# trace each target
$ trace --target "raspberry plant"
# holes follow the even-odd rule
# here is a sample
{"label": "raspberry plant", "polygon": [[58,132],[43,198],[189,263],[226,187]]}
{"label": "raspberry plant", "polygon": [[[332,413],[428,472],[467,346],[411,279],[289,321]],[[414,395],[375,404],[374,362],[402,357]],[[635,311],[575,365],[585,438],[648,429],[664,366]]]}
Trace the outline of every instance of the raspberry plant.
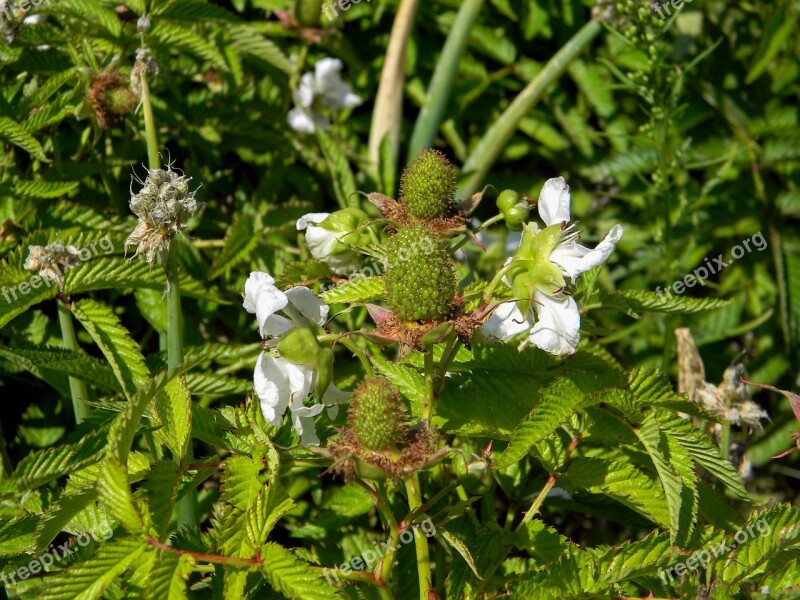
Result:
{"label": "raspberry plant", "polygon": [[[316,0],[53,0],[46,2],[0,0],[0,505],[0,597],[54,600],[116,598],[388,599],[794,598],[800,585],[796,466],[800,329],[798,44],[794,3],[634,2],[377,2],[327,3]],[[685,277],[713,263],[725,265],[701,280]]]}

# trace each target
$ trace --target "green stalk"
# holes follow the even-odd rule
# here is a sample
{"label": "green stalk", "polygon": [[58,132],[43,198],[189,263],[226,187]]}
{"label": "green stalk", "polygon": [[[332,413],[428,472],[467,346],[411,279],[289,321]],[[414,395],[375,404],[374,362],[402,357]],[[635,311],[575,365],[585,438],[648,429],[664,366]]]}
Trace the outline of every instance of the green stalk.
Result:
{"label": "green stalk", "polygon": [[[419,596],[420,600],[429,600],[428,590],[430,585],[432,590],[430,562],[427,536],[419,535],[414,534],[417,562],[417,568],[419,583]],[[414,473],[413,476],[405,480],[405,485],[408,497],[409,508],[412,512],[422,505],[422,497],[418,473]]]}
{"label": "green stalk", "polygon": [[408,152],[408,161],[413,160],[423,148],[430,147],[442,121],[442,117],[451,94],[452,85],[472,27],[483,4],[483,0],[464,0],[443,48],[432,77],[419,115],[413,131]]}
{"label": "green stalk", "polygon": [[432,415],[435,402],[434,381],[433,348],[432,345],[425,348],[424,356],[425,394],[426,396],[421,419],[430,421]]}
{"label": "green stalk", "polygon": [[591,21],[582,28],[555,54],[539,73],[523,90],[486,133],[465,163],[461,171],[469,176],[459,188],[457,195],[461,198],[467,198],[477,191],[492,166],[516,130],[519,122],[526,115],[542,96],[550,84],[554,82],[574,59],[588,46],[601,30],[601,24],[595,21]]}
{"label": "green stalk", "polygon": [[369,146],[369,158],[374,180],[379,181],[378,173],[381,149],[385,137],[388,136],[390,152],[388,169],[395,173],[397,160],[401,125],[403,116],[402,111],[402,104],[405,81],[405,71],[407,47],[412,31],[414,21],[420,0],[400,0],[391,32],[374,106],[370,129]]}
{"label": "green stalk", "polygon": [[[167,295],[167,338],[168,368],[173,368],[180,364],[183,360],[182,316],[181,307],[180,288],[178,278],[179,267],[175,243],[171,243],[166,275],[169,288]],[[195,526],[199,523],[199,518],[197,498],[197,490],[193,488],[177,502],[177,519],[179,528],[184,525]],[[183,457],[178,456],[174,457],[177,463],[190,464],[193,460],[191,436]]]}
{"label": "green stalk", "polygon": [[[87,403],[89,397],[87,387],[84,381],[73,377],[69,377],[69,384],[73,408],[76,424],[80,424],[89,414],[90,410]],[[68,350],[78,351],[79,349],[73,325],[71,312],[67,307],[62,300],[57,300],[58,312],[59,319],[64,345]]]}
{"label": "green stalk", "polygon": [[149,86],[146,74],[142,74],[140,79],[141,81],[141,98],[145,127],[148,156],[148,161],[150,169],[156,169],[160,167],[160,162],[158,150],[158,144],[157,135],[150,96]]}
{"label": "green stalk", "polygon": [[6,443],[3,434],[1,426],[0,428],[0,480],[3,480],[11,474],[13,470],[13,465],[7,451]]}
{"label": "green stalk", "polygon": [[[178,281],[179,265],[176,245],[171,240],[167,259],[164,265],[168,289],[167,294],[167,325],[166,340],[168,368],[173,368],[183,362],[182,316],[179,279]],[[141,98],[145,125],[148,159],[150,169],[159,169],[160,165],[158,141],[146,73],[141,78]],[[197,496],[197,489],[192,489],[177,502],[177,520],[179,529],[183,525],[194,526],[199,523]],[[179,464],[190,464],[193,460],[191,437],[183,457],[175,456],[175,461]]]}

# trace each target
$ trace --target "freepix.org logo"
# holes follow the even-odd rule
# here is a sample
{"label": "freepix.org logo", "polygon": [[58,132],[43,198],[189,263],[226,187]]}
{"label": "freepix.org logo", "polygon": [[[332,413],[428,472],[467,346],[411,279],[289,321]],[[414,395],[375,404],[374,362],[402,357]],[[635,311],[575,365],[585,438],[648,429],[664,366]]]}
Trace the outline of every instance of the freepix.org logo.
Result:
{"label": "freepix.org logo", "polygon": [[0,13],[3,19],[9,21],[17,20],[26,13],[30,12],[44,5],[49,4],[51,0],[20,0],[14,1],[0,0]]}

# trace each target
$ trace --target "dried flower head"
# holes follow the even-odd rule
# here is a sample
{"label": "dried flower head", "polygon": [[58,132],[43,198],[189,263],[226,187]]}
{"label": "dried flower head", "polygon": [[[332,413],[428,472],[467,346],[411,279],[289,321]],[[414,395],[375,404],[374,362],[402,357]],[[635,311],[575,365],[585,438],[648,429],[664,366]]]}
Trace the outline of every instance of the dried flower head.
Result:
{"label": "dried flower head", "polygon": [[127,84],[121,74],[117,72],[107,72],[97,74],[92,78],[87,95],[100,127],[106,129],[120,125],[123,121],[124,116],[134,109],[137,103],[136,97]]}
{"label": "dried flower head", "polygon": [[134,176],[134,180],[143,187],[136,195],[131,191],[130,209],[139,219],[137,226],[126,241],[125,246],[137,246],[134,256],[142,255],[148,263],[153,263],[157,255],[161,255],[163,264],[165,264],[172,237],[186,229],[189,220],[195,213],[197,206],[194,196],[196,191],[189,191],[189,183],[191,179],[176,171],[169,164],[163,169],[148,169],[144,183]]}
{"label": "dried flower head", "polygon": [[80,263],[80,250],[73,245],[66,245],[57,241],[44,246],[33,245],[29,247],[29,255],[24,264],[24,269],[36,272],[39,276],[56,282],[59,290],[63,290],[64,273]]}
{"label": "dried flower head", "polygon": [[141,78],[145,75],[150,75],[157,76],[159,72],[159,68],[157,62],[151,57],[148,49],[143,47],[139,47],[136,53],[136,60],[133,68],[131,72],[131,87],[137,96],[141,96],[142,92]]}

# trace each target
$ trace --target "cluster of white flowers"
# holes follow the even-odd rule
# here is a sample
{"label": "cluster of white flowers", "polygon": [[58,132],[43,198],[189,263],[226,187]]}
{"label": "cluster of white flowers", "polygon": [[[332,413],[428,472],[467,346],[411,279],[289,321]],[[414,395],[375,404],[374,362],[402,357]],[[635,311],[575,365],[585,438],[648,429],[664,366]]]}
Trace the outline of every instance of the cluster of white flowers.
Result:
{"label": "cluster of white flowers", "polygon": [[538,213],[547,228],[541,230],[536,223],[526,224],[517,252],[505,265],[520,266],[516,271],[510,270],[505,282],[513,291],[517,301],[500,304],[480,330],[488,341],[503,341],[527,333],[519,347],[531,344],[554,355],[574,354],[580,339],[580,315],[576,302],[566,291],[567,277],[573,285],[578,276],[601,264],[607,260],[623,233],[621,225],[615,225],[601,243],[593,250],[578,244],[579,232],[570,224],[570,191],[563,177],[549,179],[544,185],[538,203]]}
{"label": "cluster of white flowers", "polygon": [[254,375],[254,384],[264,418],[272,425],[279,426],[287,408],[291,411],[293,425],[300,436],[302,445],[319,445],[313,419],[327,406],[330,419],[336,418],[339,403],[351,395],[337,389],[332,383],[327,386],[320,399],[323,403],[306,406],[305,401],[318,384],[319,366],[307,361],[299,362],[280,355],[278,348],[281,342],[294,331],[312,324],[320,326],[326,321],[330,308],[307,287],[298,285],[284,292],[275,287],[275,279],[265,272],[252,272],[246,282],[243,307],[248,312],[256,315],[260,334],[273,349],[263,351],[256,364]]}
{"label": "cluster of white flowers", "polygon": [[340,74],[344,64],[338,59],[324,58],[316,63],[314,73],[306,73],[302,75],[298,86],[293,92],[295,107],[288,114],[289,125],[298,132],[314,134],[317,126],[324,127],[330,124],[330,119],[326,112],[358,107],[362,103],[362,99],[354,93],[349,85],[343,81]]}

